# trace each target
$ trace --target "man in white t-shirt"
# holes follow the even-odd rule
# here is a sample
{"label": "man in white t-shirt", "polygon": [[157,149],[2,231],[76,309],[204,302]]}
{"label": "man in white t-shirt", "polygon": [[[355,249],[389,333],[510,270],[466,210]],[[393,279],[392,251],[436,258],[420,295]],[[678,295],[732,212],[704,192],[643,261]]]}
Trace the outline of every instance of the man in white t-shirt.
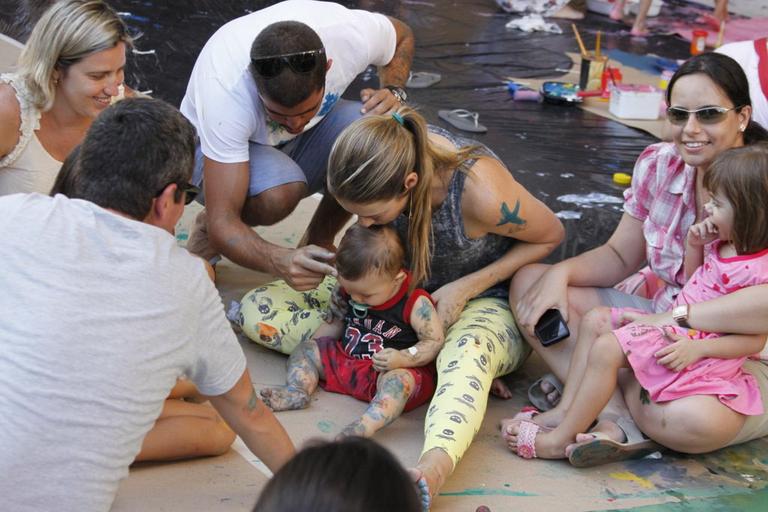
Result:
{"label": "man in white t-shirt", "polygon": [[745,72],[749,85],[750,97],[752,104],[752,119],[761,124],[764,128],[768,129],[768,36],[754,41],[744,41],[726,44],[715,50],[736,60]]}
{"label": "man in white t-shirt", "polygon": [[0,509],[17,512],[54,510],[109,511],[120,481],[126,474],[178,377],[187,376],[257,455],[274,471],[295,453],[285,430],[254,393],[242,350],[225,317],[222,304],[203,261],[177,246],[172,232],[183,211],[195,154],[194,127],[174,108],[158,100],[140,98],[123,100],[100,114],[87,133],[75,165],[64,177],[69,197],[19,194],[0,197],[0,257],[3,263],[0,281]]}
{"label": "man in white t-shirt", "polygon": [[[405,23],[380,14],[346,8],[336,3],[307,0],[289,0],[236,19],[222,26],[204,46],[193,69],[181,110],[199,130],[200,150],[193,183],[204,186],[206,211],[200,216],[187,248],[212,262],[221,254],[243,266],[277,275],[297,290],[313,289],[333,269],[329,264],[334,236],[349,217],[328,193],[324,196],[305,236],[306,245],[295,250],[265,242],[251,227],[275,224],[292,212],[301,199],[324,188],[327,160],[332,145],[341,130],[366,113],[385,113],[407,99],[403,87],[408,79],[414,48],[413,35]],[[349,84],[370,65],[377,65],[382,89],[362,89],[360,102],[340,99]]]}

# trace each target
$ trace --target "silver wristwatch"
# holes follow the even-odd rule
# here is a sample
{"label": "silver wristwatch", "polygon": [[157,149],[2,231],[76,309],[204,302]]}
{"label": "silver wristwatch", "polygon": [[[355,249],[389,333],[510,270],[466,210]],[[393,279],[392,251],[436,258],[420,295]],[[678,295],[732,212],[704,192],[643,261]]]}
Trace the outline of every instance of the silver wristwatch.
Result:
{"label": "silver wristwatch", "polygon": [[399,103],[403,104],[407,103],[408,95],[404,88],[397,86],[392,85],[388,85],[384,87],[391,91]]}

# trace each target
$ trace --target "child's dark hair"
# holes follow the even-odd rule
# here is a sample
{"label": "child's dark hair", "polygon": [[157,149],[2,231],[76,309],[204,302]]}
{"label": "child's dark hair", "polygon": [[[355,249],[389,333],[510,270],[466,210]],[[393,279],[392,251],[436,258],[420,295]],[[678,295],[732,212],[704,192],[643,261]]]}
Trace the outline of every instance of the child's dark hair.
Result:
{"label": "child's dark hair", "polygon": [[402,241],[394,228],[386,225],[366,227],[356,224],[348,229],[341,241],[336,256],[336,267],[340,276],[349,280],[359,279],[370,272],[374,272],[380,275],[396,275],[403,267],[405,263],[405,251]]}
{"label": "child's dark hair", "polygon": [[732,242],[738,254],[752,254],[768,248],[768,169],[768,143],[756,143],[749,145],[724,151],[716,158],[704,176],[703,183],[709,192],[722,194],[731,203],[733,210]]}
{"label": "child's dark hair", "polygon": [[307,446],[277,472],[264,489],[252,512],[362,512],[419,512],[421,508],[414,485],[404,469],[391,453],[370,439],[351,437],[336,442],[318,442]]}

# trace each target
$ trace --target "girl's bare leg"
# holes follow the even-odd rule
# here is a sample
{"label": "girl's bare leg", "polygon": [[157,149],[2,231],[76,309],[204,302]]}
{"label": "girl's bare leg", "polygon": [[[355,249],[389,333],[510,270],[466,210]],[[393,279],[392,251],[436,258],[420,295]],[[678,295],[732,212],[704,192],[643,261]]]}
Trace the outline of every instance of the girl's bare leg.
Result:
{"label": "girl's bare leg", "polygon": [[720,21],[724,21],[729,18],[728,7],[728,0],[715,0],[715,5],[714,9],[713,16]]}
{"label": "girl's bare leg", "polygon": [[[589,368],[584,374],[580,385],[576,391],[572,403],[560,424],[550,432],[539,432],[535,441],[536,455],[541,458],[565,458],[565,448],[574,441],[578,433],[586,431],[612,397],[617,387],[618,370],[628,365],[620,344],[613,333],[600,335],[591,346],[587,363]],[[507,438],[510,448],[516,448],[517,440],[517,431]],[[511,426],[512,430],[517,430],[519,426]]]}
{"label": "girl's bare leg", "polygon": [[638,7],[638,12],[632,27],[631,32],[632,35],[643,35],[647,34],[647,15],[651,6],[652,0],[640,0],[640,3]]}
{"label": "girl's bare leg", "polygon": [[319,349],[314,339],[302,343],[293,351],[288,360],[287,385],[262,389],[260,394],[264,403],[274,411],[292,410],[306,408],[309,404],[311,395],[317,388],[319,379],[324,377]]}
{"label": "girl's bare leg", "polygon": [[[596,289],[590,288],[571,287],[568,291],[569,307],[569,319],[568,324],[571,336],[567,339],[553,346],[543,347],[535,336],[520,328],[521,334],[532,347],[542,358],[550,369],[561,381],[565,382],[578,336],[582,317],[591,310],[603,305]],[[592,431],[598,431],[618,441],[624,441],[623,431],[614,423],[619,417],[629,417],[629,412],[619,391],[617,390],[598,418],[598,423]],[[548,265],[536,264],[527,266],[517,272],[513,278],[510,293],[510,303],[514,313],[514,306],[527,291],[549,267]]]}
{"label": "girl's bare leg", "polygon": [[339,435],[339,437],[351,436],[372,437],[375,432],[388,425],[400,416],[415,387],[415,381],[411,372],[403,369],[387,371],[378,378],[377,392],[366,411],[361,418],[346,426]]}
{"label": "girl's bare leg", "polygon": [[221,455],[227,451],[235,438],[235,434],[213,408],[208,404],[197,404],[175,399],[167,399],[160,416],[143,441],[142,448],[134,461],[165,461],[196,457]]}
{"label": "girl's bare leg", "polygon": [[734,411],[721,403],[717,397],[701,395],[687,397],[664,403],[655,403],[641,398],[641,387],[633,375],[621,381],[625,399],[633,418],[642,431],[655,441],[667,447],[680,452],[693,454],[710,452],[724,447],[730,444],[741,430],[746,420],[745,416]]}
{"label": "girl's bare leg", "polygon": [[[557,427],[561,422],[574,402],[587,369],[588,362],[593,344],[600,335],[610,333],[612,329],[610,308],[604,307],[598,307],[588,312],[582,319],[575,348],[572,355],[562,397],[554,408],[532,418],[535,423],[552,428]],[[510,428],[515,421],[511,419],[502,420],[502,434],[505,438],[509,434]]]}

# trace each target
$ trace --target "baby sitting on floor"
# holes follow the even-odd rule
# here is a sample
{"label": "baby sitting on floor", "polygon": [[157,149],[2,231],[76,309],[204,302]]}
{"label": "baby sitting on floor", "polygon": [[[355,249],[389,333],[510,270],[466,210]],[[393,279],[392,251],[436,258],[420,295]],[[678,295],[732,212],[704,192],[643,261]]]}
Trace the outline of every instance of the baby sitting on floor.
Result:
{"label": "baby sitting on floor", "polygon": [[265,403],[275,411],[306,408],[318,383],[327,391],[346,394],[371,403],[362,417],[344,428],[340,435],[370,436],[396,419],[402,413],[428,402],[435,389],[436,374],[433,362],[444,341],[443,330],[431,298],[425,290],[411,288],[410,273],[404,269],[405,251],[397,232],[392,227],[353,225],[345,234],[340,244],[336,259],[341,296],[350,302],[344,317],[322,325],[309,340],[302,343],[293,351],[288,360],[287,386],[262,389],[261,395]]}

